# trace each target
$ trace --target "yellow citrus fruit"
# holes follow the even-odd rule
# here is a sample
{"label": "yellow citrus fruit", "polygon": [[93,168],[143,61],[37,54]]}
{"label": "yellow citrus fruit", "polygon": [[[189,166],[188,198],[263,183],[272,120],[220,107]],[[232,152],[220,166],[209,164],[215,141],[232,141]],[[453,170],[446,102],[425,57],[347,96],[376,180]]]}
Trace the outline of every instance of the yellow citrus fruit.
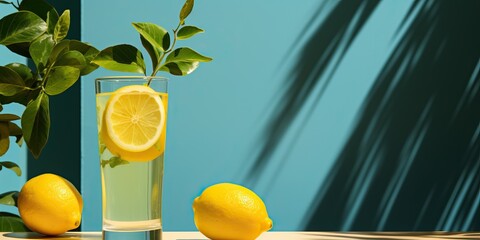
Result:
{"label": "yellow citrus fruit", "polygon": [[251,240],[255,239],[262,233],[272,228],[272,221],[269,217],[264,202],[254,192],[242,186],[230,183],[219,183],[206,188],[199,197],[194,200],[193,207],[195,224],[199,231],[207,237],[216,240],[226,239],[237,240]]}
{"label": "yellow citrus fruit", "polygon": [[67,180],[57,175],[51,174],[42,174],[27,181],[20,191],[17,204],[20,215],[26,226],[33,231],[46,235],[58,235],[64,233],[69,230],[75,229],[80,225],[83,205],[82,197],[75,187]]}
{"label": "yellow citrus fruit", "polygon": [[132,161],[147,161],[152,160],[160,155],[164,152],[165,140],[166,112],[164,104],[158,93],[149,87],[140,85],[134,85],[121,88],[114,92],[108,101],[103,116],[100,136],[105,144],[109,151],[125,160]]}

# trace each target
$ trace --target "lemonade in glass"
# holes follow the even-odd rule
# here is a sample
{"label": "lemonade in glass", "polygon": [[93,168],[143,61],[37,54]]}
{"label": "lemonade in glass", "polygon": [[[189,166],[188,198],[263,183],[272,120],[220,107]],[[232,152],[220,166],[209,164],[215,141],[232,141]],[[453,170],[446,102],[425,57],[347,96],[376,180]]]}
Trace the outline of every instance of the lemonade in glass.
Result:
{"label": "lemonade in glass", "polygon": [[96,101],[97,119],[102,186],[103,222],[104,240],[110,235],[112,240],[116,238],[112,235],[118,232],[127,232],[148,235],[145,239],[161,239],[161,210],[162,188],[168,102],[167,83],[166,78],[154,77],[107,77],[96,80]]}

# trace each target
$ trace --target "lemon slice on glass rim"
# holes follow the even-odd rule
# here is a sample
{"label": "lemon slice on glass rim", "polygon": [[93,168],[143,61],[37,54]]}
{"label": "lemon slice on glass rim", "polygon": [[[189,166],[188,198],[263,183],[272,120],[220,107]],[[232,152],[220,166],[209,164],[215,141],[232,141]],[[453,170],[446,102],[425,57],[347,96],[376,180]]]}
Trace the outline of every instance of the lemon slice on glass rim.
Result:
{"label": "lemon slice on glass rim", "polygon": [[108,101],[105,111],[104,120],[107,133],[114,144],[124,150],[131,152],[141,152],[150,148],[158,142],[164,128],[165,120],[165,110],[160,95],[148,86],[138,85],[133,85],[120,88],[115,91]]}

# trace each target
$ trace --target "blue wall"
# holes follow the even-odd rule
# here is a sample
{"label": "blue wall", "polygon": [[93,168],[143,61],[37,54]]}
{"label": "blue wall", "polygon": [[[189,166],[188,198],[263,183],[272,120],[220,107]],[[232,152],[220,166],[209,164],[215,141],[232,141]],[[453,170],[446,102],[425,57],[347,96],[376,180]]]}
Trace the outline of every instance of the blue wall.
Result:
{"label": "blue wall", "polygon": [[[274,222],[274,229],[279,231],[313,229],[342,230],[463,230],[479,228],[478,224],[480,180],[478,174],[478,128],[450,128],[448,124],[435,129],[463,133],[460,137],[441,135],[442,139],[453,138],[466,148],[449,146],[447,141],[432,146],[422,143],[422,132],[414,127],[404,129],[393,120],[362,128],[368,122],[381,123],[384,115],[367,115],[372,103],[378,104],[375,110],[389,105],[392,98],[374,99],[379,89],[398,90],[394,84],[406,79],[426,80],[406,74],[417,71],[413,65],[419,61],[428,62],[422,69],[443,65],[434,65],[444,52],[426,56],[422,48],[408,48],[407,43],[417,40],[410,35],[418,31],[427,35],[423,44],[430,39],[428,29],[423,29],[422,14],[443,17],[445,1],[301,1],[233,1],[198,1],[188,22],[207,30],[187,43],[191,47],[214,58],[213,62],[201,65],[195,73],[183,78],[171,77],[169,89],[170,99],[164,186],[163,224],[166,231],[195,230],[191,205],[194,198],[206,187],[217,182],[235,182],[249,187],[262,197]],[[82,0],[82,40],[101,48],[120,43],[141,44],[131,22],[151,21],[170,29],[176,26],[177,15],[183,1],[143,1]],[[99,230],[101,226],[100,180],[97,154],[94,85],[94,78],[117,73],[99,70],[81,80],[82,127],[81,188],[85,203],[82,230]],[[468,105],[457,107],[464,116],[461,121],[478,124],[478,99],[475,87],[479,85],[475,58],[479,58],[478,47],[466,57],[454,60],[466,66],[456,71],[444,72],[445,77],[456,78],[461,71],[465,85],[455,85],[460,89],[464,86],[472,96]],[[411,131],[413,138],[391,143],[378,131],[384,128]],[[464,32],[453,32],[442,45],[448,50],[450,40],[471,37],[474,19],[466,18]],[[415,155],[422,146],[445,149],[445,153],[458,154],[458,163],[449,154],[436,155],[426,150],[424,155]],[[448,114],[430,117],[428,110],[430,105],[418,102],[427,113],[409,116],[415,120],[447,118]],[[412,182],[432,179],[431,185],[422,185],[417,189],[421,192],[415,199]],[[395,156],[388,155],[394,146],[403,146]],[[393,64],[400,58],[406,60],[407,67]],[[455,84],[435,75],[438,83]],[[420,91],[428,92],[429,87],[419,83]],[[412,216],[402,215],[409,204]],[[438,216],[438,221],[426,218],[429,213]],[[432,30],[434,39],[445,40]],[[415,96],[413,92],[403,91],[404,96]],[[428,78],[428,73],[418,72],[418,76]],[[443,175],[450,166],[452,175]],[[416,106],[406,98],[406,106]],[[452,97],[449,101],[458,102],[461,98]],[[390,88],[380,84],[388,80]],[[442,106],[442,102],[434,102],[432,106]],[[435,159],[443,162],[440,169]],[[428,133],[429,126],[420,125]],[[350,155],[349,149],[359,150]],[[441,203],[431,199],[445,199]]]}
{"label": "blue wall", "polygon": [[[265,201],[274,223],[274,230],[479,230],[480,222],[480,107],[480,56],[478,27],[480,2],[464,0],[461,5],[446,1],[302,1],[301,7],[294,1],[277,1],[273,4],[253,1],[229,2],[213,0],[197,3],[189,22],[208,30],[190,41],[188,45],[215,59],[212,63],[204,64],[193,74],[184,78],[171,77],[167,151],[163,214],[165,230],[194,230],[191,202],[204,188],[215,183],[225,181],[242,184],[256,191]],[[139,45],[138,36],[129,23],[135,21],[151,21],[172,29],[175,25],[182,1],[144,1],[140,2],[83,0],[81,4],[81,38],[100,48],[124,42]],[[82,230],[99,230],[101,226],[101,211],[93,78],[117,73],[100,70],[81,79],[81,125],[81,189],[85,202]],[[26,164],[27,151],[13,144],[1,161],[14,161],[33,175],[18,177],[6,169],[0,173],[0,192],[20,189],[27,177],[46,171],[61,171],[69,179],[78,181],[78,169],[55,152],[62,147],[62,131],[50,141],[48,158]],[[25,61],[2,47],[0,64]],[[21,114],[23,106],[7,105],[3,112]],[[55,118],[64,120],[65,111],[59,111],[60,99],[53,112]],[[0,211],[17,211],[11,207],[0,206]],[[65,120],[67,129],[74,126]]]}
{"label": "blue wall", "polygon": [[[172,78],[170,89],[170,100],[165,178],[163,222],[166,230],[194,230],[191,202],[206,186],[223,181],[234,182],[246,185],[262,196],[275,223],[274,230],[297,230],[304,226],[318,186],[322,183],[350,132],[360,106],[380,69],[395,45],[395,30],[411,5],[411,1],[385,2],[380,5],[335,70],[332,62],[329,71],[335,74],[320,103],[314,97],[307,99],[308,106],[300,112],[278,147],[265,171],[253,180],[248,173],[259,151],[275,104],[285,100],[280,98],[291,78],[289,74],[305,41],[312,33],[308,30],[322,23],[322,16],[326,16],[336,5],[337,1],[304,1],[300,4],[291,1],[264,2],[252,1],[203,1],[197,3],[189,22],[204,28],[206,32],[187,44],[215,59],[212,63],[202,65],[197,72],[185,78]],[[138,44],[138,37],[129,22],[136,21],[152,21],[168,28],[175,26],[181,1],[142,1],[142,3],[127,1],[82,1],[83,20],[82,31],[83,40],[101,48],[110,45],[124,42]],[[98,183],[98,166],[96,155],[94,88],[93,79],[98,76],[116,74],[104,71],[98,71],[82,80],[83,130],[83,170],[82,187],[86,203],[84,229],[98,229],[100,222],[100,195]]]}
{"label": "blue wall", "polygon": [[[195,230],[191,205],[194,198],[207,186],[224,181],[242,184],[257,192],[265,201],[276,231],[299,230],[433,230],[464,231],[480,229],[480,64],[479,1],[465,0],[460,4],[448,0],[396,1],[305,0],[300,2],[283,0],[273,2],[211,0],[198,2],[187,22],[206,29],[206,33],[197,36],[185,44],[215,59],[210,63],[204,64],[193,74],[183,78],[171,77],[164,192],[163,221],[165,231]],[[96,130],[94,83],[96,77],[119,74],[99,69],[79,82],[81,123],[76,130],[81,130],[80,163],[64,161],[63,154],[55,154],[62,145],[62,129],[52,136],[45,159],[27,163],[27,150],[13,145],[1,161],[15,161],[26,174],[20,177],[5,169],[0,172],[0,192],[19,190],[27,178],[45,171],[58,171],[76,183],[80,180],[85,203],[82,230],[101,230],[101,202]],[[120,43],[129,43],[140,46],[137,35],[130,22],[153,21],[169,29],[175,27],[182,1],[103,1],[83,0],[80,5],[60,5],[81,13],[81,38],[99,48]],[[0,64],[26,61],[1,48]],[[59,110],[63,100],[59,99],[52,111],[53,119],[64,119],[65,112]],[[23,106],[7,105],[2,113],[22,114]],[[73,128],[71,121],[62,121],[63,129]],[[0,206],[0,211],[16,212],[15,208]],[[68,101],[79,101],[71,93]],[[2,15],[8,14],[6,7],[0,9]],[[78,112],[74,109],[72,116],[76,120]]]}

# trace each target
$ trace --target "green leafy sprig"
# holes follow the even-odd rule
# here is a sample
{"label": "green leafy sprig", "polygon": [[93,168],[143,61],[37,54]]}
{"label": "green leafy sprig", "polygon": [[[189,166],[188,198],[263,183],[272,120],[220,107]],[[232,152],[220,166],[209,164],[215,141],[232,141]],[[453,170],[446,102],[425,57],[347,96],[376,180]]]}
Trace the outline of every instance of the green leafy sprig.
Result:
{"label": "green leafy sprig", "polygon": [[88,74],[99,67],[91,62],[99,52],[96,48],[80,41],[66,39],[70,26],[70,10],[65,10],[60,16],[53,6],[42,0],[24,0],[17,5],[11,2],[3,1],[1,3],[13,5],[18,11],[3,17],[0,21],[0,44],[4,45],[13,52],[31,59],[35,65],[33,69],[22,63],[12,63],[5,66],[0,66],[0,105],[15,102],[27,106],[21,118],[22,134],[29,149],[35,158],[39,157],[48,140],[50,125],[50,119],[49,98],[64,92],[74,84],[81,76]]}
{"label": "green leafy sprig", "polygon": [[[192,11],[194,4],[194,0],[186,0],[179,14],[179,22],[177,26],[173,31],[173,43],[171,39],[169,32],[162,27],[152,23],[145,22],[131,23],[139,34],[141,42],[151,59],[152,63],[152,72],[149,76],[156,76],[159,71],[163,71],[178,76],[183,76],[191,73],[198,67],[200,62],[208,62],[213,59],[203,55],[188,47],[184,47],[174,48],[178,40],[184,40],[205,31],[197,27],[186,25],[186,19]],[[147,72],[144,58],[140,50],[131,45],[125,44],[121,44],[109,47],[103,50],[94,58],[93,63],[110,70],[124,72],[139,73],[147,76]]]}
{"label": "green leafy sprig", "polygon": [[[80,41],[66,39],[70,26],[70,11],[66,10],[60,16],[53,6],[43,0],[25,0],[13,2],[0,0],[0,4],[11,4],[17,11],[0,19],[0,44],[5,46],[14,53],[28,58],[35,65],[31,67],[21,63],[11,63],[0,67],[0,113],[3,109],[3,104],[18,103],[26,107],[21,117],[11,114],[0,114],[0,158],[6,153],[10,146],[10,138],[13,137],[19,146],[25,140],[29,150],[35,158],[39,157],[48,140],[50,125],[50,114],[49,101],[50,97],[63,93],[69,88],[82,76],[94,71],[98,66],[91,62],[99,52],[96,48]],[[10,213],[0,212],[0,232],[21,231],[28,231],[19,216]],[[16,206],[18,191],[11,191],[0,195],[0,204]],[[20,168],[16,163],[9,161],[0,161],[0,170],[5,169],[11,170],[19,177],[22,173]],[[21,120],[21,128],[15,123]]]}

